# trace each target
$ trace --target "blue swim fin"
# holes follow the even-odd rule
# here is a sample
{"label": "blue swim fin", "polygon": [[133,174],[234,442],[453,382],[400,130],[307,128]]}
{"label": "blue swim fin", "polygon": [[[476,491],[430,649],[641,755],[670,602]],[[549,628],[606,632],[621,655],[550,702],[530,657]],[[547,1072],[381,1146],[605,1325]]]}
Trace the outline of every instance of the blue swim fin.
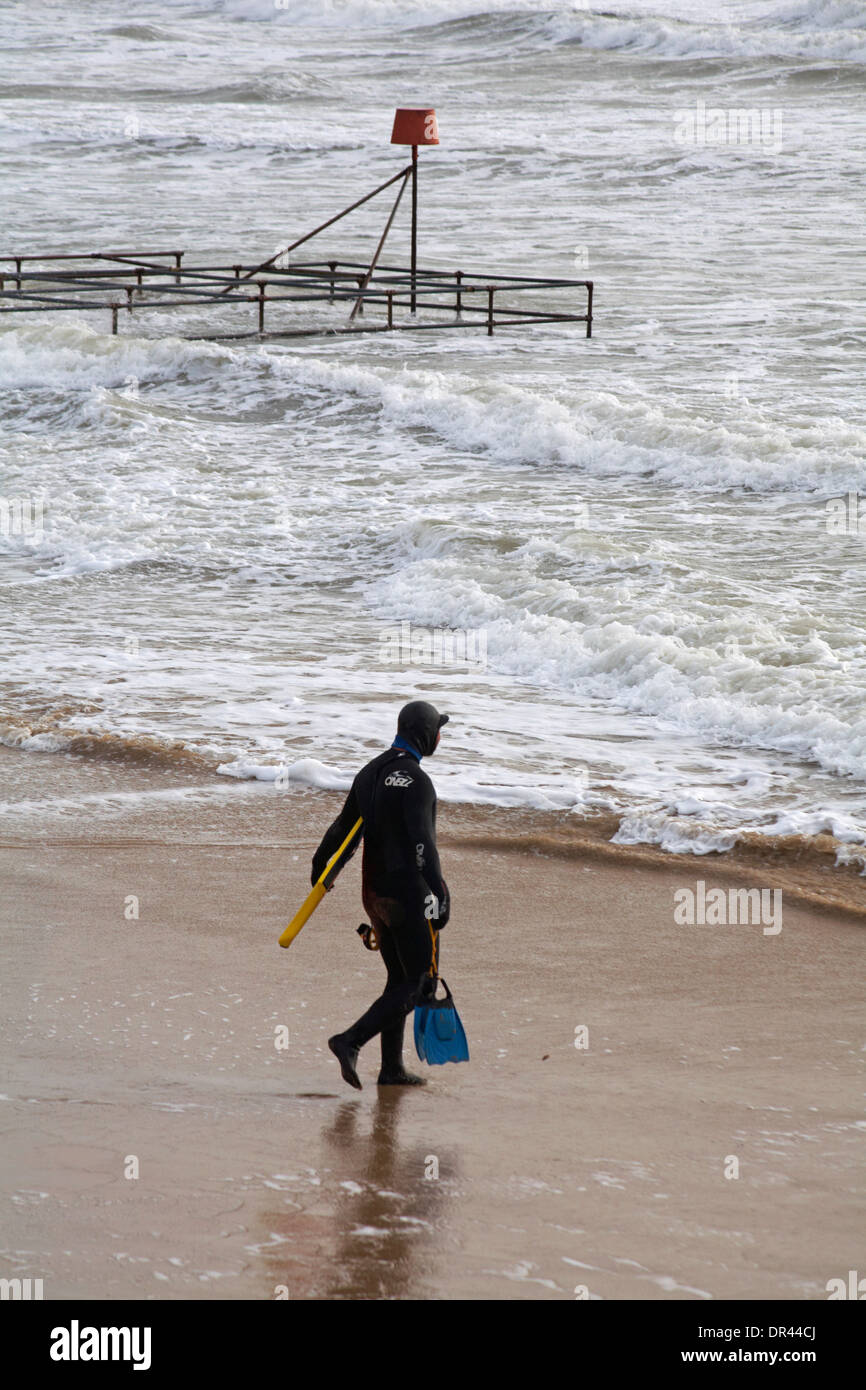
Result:
{"label": "blue swim fin", "polygon": [[446,998],[439,1000],[434,998],[416,1007],[414,1018],[414,1036],[417,1055],[421,1060],[433,1065],[469,1060],[469,1051],[465,1031],[444,978],[441,982],[446,992]]}

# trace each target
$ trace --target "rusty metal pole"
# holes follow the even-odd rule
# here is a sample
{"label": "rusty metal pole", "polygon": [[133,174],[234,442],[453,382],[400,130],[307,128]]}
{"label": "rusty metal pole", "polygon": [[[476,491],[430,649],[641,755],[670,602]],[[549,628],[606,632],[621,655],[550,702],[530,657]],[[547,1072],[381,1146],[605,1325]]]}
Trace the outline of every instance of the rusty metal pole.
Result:
{"label": "rusty metal pole", "polygon": [[176,285],[181,283],[181,277],[180,273],[182,252],[175,252],[174,254],[176,270],[175,281]]}
{"label": "rusty metal pole", "polygon": [[[408,166],[381,185],[324,223],[295,241],[282,251],[245,273],[243,279],[247,280],[260,273],[273,267],[274,262],[284,256],[288,256],[295,249],[376,196],[385,189],[407,174]],[[232,287],[227,287],[221,294],[228,293]]]}
{"label": "rusty metal pole", "polygon": [[114,303],[111,307],[112,321],[112,335],[117,335],[118,329],[118,305]]}
{"label": "rusty metal pole", "polygon": [[494,321],[493,316],[493,305],[494,287],[488,286],[488,302],[487,333],[488,336],[493,336]]}
{"label": "rusty metal pole", "polygon": [[387,294],[387,324],[389,329],[393,327],[393,292],[389,291]]}
{"label": "rusty metal pole", "polygon": [[335,273],[338,262],[332,259],[328,264],[330,268],[330,299],[334,300],[335,282]]}
{"label": "rusty metal pole", "polygon": [[258,317],[258,330],[260,335],[264,329],[265,284],[265,282],[259,282]]}
{"label": "rusty metal pole", "polygon": [[415,317],[417,305],[417,272],[418,174],[418,150],[420,145],[439,145],[439,140],[436,114],[433,108],[399,107],[395,114],[390,143],[403,147],[410,146],[412,151],[411,173],[412,177],[412,211],[410,277],[410,314]]}
{"label": "rusty metal pole", "polygon": [[456,274],[457,287],[456,302],[456,315],[458,319],[462,317],[462,297],[461,288],[463,275],[463,271],[457,271]]}
{"label": "rusty metal pole", "polygon": [[410,311],[413,316],[416,312],[416,282],[417,260],[417,215],[418,197],[417,193],[418,179],[418,145],[412,145],[412,217],[411,240],[411,278]]}
{"label": "rusty metal pole", "polygon": [[363,313],[363,292],[371,280],[401,200],[406,184],[406,178],[404,177],[385,227],[365,276],[359,280],[360,293],[350,314],[349,323],[354,320],[356,313]]}
{"label": "rusty metal pole", "polygon": [[591,339],[592,333],[593,301],[593,282],[587,282],[587,320],[586,337]]}

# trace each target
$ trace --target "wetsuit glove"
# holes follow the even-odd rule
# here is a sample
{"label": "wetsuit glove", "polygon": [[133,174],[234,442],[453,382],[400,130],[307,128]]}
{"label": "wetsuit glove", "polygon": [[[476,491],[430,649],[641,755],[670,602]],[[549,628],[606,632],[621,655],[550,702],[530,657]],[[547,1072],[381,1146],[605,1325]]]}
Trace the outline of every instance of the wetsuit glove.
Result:
{"label": "wetsuit glove", "polygon": [[[451,903],[449,890],[443,880],[442,889],[442,895],[438,896],[432,892],[428,895],[425,905],[428,909],[428,916],[434,929],[438,931],[444,928],[449,919]],[[438,912],[434,916],[434,906],[438,907]]]}
{"label": "wetsuit glove", "polygon": [[445,926],[450,918],[451,904],[450,892],[446,884],[443,883],[444,891],[444,899],[440,900],[438,928],[440,930]]}

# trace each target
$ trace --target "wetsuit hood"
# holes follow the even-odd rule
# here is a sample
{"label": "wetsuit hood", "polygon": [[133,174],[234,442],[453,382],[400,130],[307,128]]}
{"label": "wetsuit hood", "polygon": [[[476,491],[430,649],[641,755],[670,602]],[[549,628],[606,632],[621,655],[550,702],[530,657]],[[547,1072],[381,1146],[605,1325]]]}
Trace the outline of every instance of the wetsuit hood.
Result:
{"label": "wetsuit hood", "polygon": [[403,707],[399,714],[397,731],[398,735],[413,745],[422,757],[432,755],[435,750],[439,730],[449,719],[449,715],[439,713],[432,704],[424,701],[413,701]]}

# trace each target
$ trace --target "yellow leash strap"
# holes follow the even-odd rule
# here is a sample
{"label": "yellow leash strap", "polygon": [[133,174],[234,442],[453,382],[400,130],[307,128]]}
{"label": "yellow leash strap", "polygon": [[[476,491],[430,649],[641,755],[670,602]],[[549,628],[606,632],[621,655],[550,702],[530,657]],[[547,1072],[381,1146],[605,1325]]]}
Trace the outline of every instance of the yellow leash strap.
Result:
{"label": "yellow leash strap", "polygon": [[438,933],[433,929],[432,921],[428,918],[428,925],[431,933],[432,949],[432,962],[431,967],[428,973],[431,977],[435,977],[438,973]]}

